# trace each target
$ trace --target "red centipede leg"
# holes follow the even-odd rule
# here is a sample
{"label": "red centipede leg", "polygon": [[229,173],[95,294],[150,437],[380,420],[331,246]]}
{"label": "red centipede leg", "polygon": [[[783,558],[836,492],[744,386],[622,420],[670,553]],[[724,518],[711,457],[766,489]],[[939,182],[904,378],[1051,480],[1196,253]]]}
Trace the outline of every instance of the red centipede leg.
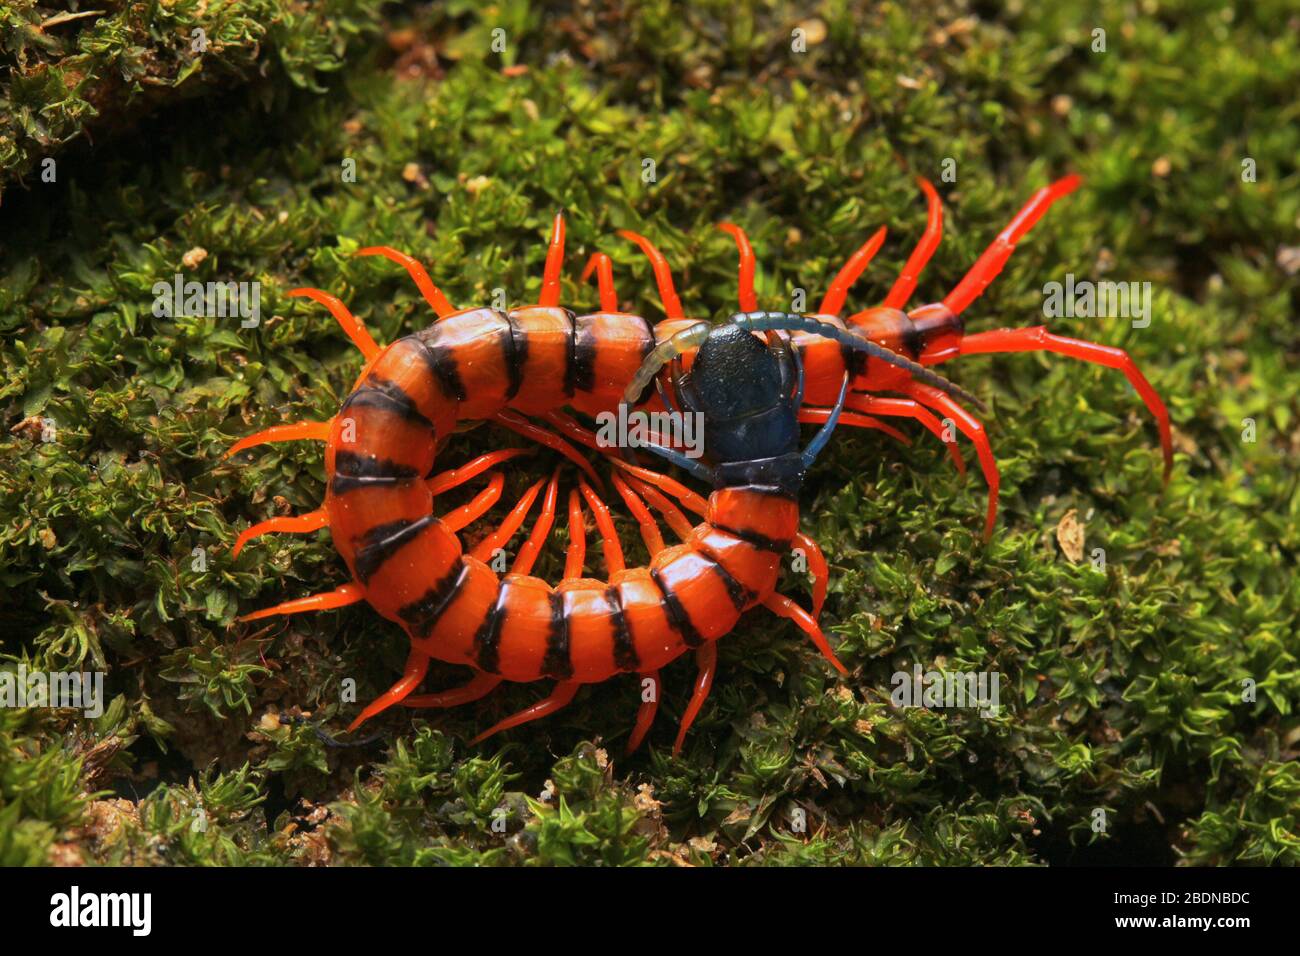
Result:
{"label": "red centipede leg", "polygon": [[570,416],[558,410],[552,410],[544,415],[545,420],[557,427],[560,431],[582,444],[592,449],[608,455],[613,453],[613,449],[600,445],[597,435]]}
{"label": "red centipede leg", "polygon": [[648,504],[661,514],[670,528],[684,541],[689,537],[693,530],[694,526],[679,509],[654,487],[632,476],[628,476],[625,480]]}
{"label": "red centipede leg", "polygon": [[500,498],[504,487],[504,476],[497,472],[491,478],[487,487],[467,503],[445,514],[441,519],[446,529],[454,533],[458,532],[480,518],[495,505]]}
{"label": "red centipede leg", "polygon": [[[640,680],[639,685],[642,689],[642,699],[631,735],[627,743],[625,752],[629,754],[638,749],[654,720],[658,710],[661,686],[659,670],[651,672],[643,672],[639,674]],[[649,690],[651,695],[649,699],[645,699],[645,682],[648,679],[653,682]]]}
{"label": "red centipede leg", "polygon": [[461,485],[498,464],[516,457],[533,453],[533,449],[523,448],[507,448],[484,454],[457,468],[443,472],[426,482],[430,492],[436,496]]}
{"label": "red centipede leg", "polygon": [[851,256],[833,280],[824,297],[818,311],[822,314],[838,316],[843,306],[850,288],[877,253],[884,242],[887,232],[886,227],[882,226]]}
{"label": "red centipede leg", "polygon": [[664,475],[619,459],[613,459],[612,464],[624,471],[639,478],[674,497],[690,510],[697,514],[704,515],[707,511],[707,503],[705,499],[677,481]]}
{"label": "red centipede leg", "polygon": [[295,298],[306,297],[326,307],[356,346],[360,349],[367,360],[373,359],[381,350],[364,326],[362,322],[353,316],[340,299],[323,291],[311,288],[298,288],[287,292],[288,297]]}
{"label": "red centipede leg", "polygon": [[1128,353],[1122,349],[1053,334],[1043,326],[1018,329],[1003,329],[967,335],[960,341],[960,355],[991,354],[1036,351],[1047,351],[1113,369],[1121,370],[1157,421],[1164,460],[1164,480],[1168,482],[1173,464],[1173,455],[1170,418],[1165,404]]}
{"label": "red centipede leg", "polygon": [[636,243],[650,261],[667,319],[681,319],[685,317],[681,303],[675,291],[670,268],[664,256],[647,238],[629,230],[620,230],[619,235]]}
{"label": "red centipede leg", "polygon": [[580,468],[597,487],[603,488],[603,484],[589,462],[571,445],[559,436],[530,422],[525,418],[510,410],[504,410],[493,416],[493,421],[515,432],[549,447],[563,455]]}
{"label": "red centipede leg", "polygon": [[[881,431],[905,445],[911,446],[911,439],[896,429],[874,418],[849,412],[842,412],[839,419],[840,424],[877,430]],[[823,423],[827,421],[832,411],[831,409],[811,406],[805,406],[798,411],[797,420],[802,423]]]}
{"label": "red centipede leg", "polygon": [[814,618],[806,611],[786,596],[774,592],[760,602],[777,615],[791,620],[808,635],[819,650],[841,674],[847,674],[847,670],[834,653],[827,639]]}
{"label": "red centipede leg", "polygon": [[991,539],[997,514],[1000,488],[1000,474],[983,424],[950,396],[936,388],[913,380],[900,387],[902,391],[924,404],[943,413],[975,446],[989,490],[984,536],[986,542]]}
{"label": "red centipede leg", "polygon": [[915,290],[920,275],[940,243],[942,235],[942,205],[938,194],[931,183],[922,177],[918,177],[918,183],[927,197],[927,225],[917,245],[908,259],[894,284],[881,304],[884,308],[902,309]]}
{"label": "red centipede leg", "polygon": [[754,287],[756,263],[752,246],[744,230],[734,223],[724,222],[718,225],[719,229],[731,235],[736,243],[739,256],[738,279],[738,299],[739,307],[742,312],[753,312],[758,310],[758,302]]}
{"label": "red centipede leg", "polygon": [[579,487],[584,499],[592,510],[598,530],[601,535],[607,578],[625,569],[625,559],[617,533],[608,507],[596,492],[584,481],[580,480]]}
{"label": "red centipede leg", "polygon": [[1039,220],[1053,203],[1074,191],[1082,181],[1078,175],[1070,175],[1038,190],[1026,203],[1007,226],[989,246],[958,284],[942,302],[955,314],[959,314],[979,297],[1000,272],[1014,251],[1017,243]]}
{"label": "red centipede leg", "polygon": [[487,695],[501,683],[504,678],[478,671],[471,680],[462,686],[435,693],[410,696],[401,701],[402,705],[411,708],[428,708],[445,709],[476,701]]}
{"label": "red centipede leg", "polygon": [[430,660],[430,656],[413,648],[408,656],[402,677],[387,691],[371,702],[347,728],[348,732],[357,729],[361,724],[409,696],[419,685],[426,675]]}
{"label": "red centipede leg", "polygon": [[257,523],[246,529],[238,536],[232,548],[231,557],[236,558],[248,541],[267,533],[289,532],[294,533],[308,533],[327,526],[329,520],[326,511],[322,508],[299,516],[289,516],[273,518]]}
{"label": "red centipede leg", "polygon": [[564,579],[581,578],[584,566],[586,551],[586,540],[585,517],[582,506],[582,499],[577,489],[571,487],[568,500],[568,525],[569,539],[564,570]]}
{"label": "red centipede leg", "polygon": [[597,277],[601,311],[608,313],[617,313],[619,309],[619,302],[613,281],[612,262],[609,256],[604,253],[597,252],[591,256],[581,275],[581,282],[587,282],[594,270]]}
{"label": "red centipede leg", "polygon": [[491,559],[494,552],[510,540],[524,521],[545,482],[541,479],[527,489],[524,494],[494,532],[478,543],[471,553],[472,557],[485,562]]}
{"label": "red centipede leg", "polygon": [[558,468],[552,475],[547,486],[541,511],[530,534],[520,549],[511,569],[512,573],[525,575],[530,574],[542,547],[554,524],[558,490]]}
{"label": "red centipede leg", "polygon": [[273,426],[240,439],[223,454],[222,459],[228,458],[246,449],[268,443],[301,440],[327,441],[332,427],[332,421],[324,422],[305,422]]}
{"label": "red centipede leg", "polygon": [[581,684],[576,681],[565,681],[557,683],[551,694],[543,700],[501,721],[471,740],[471,745],[476,744],[497,733],[552,714],[571,702]]}
{"label": "red centipede leg", "polygon": [[814,581],[812,614],[813,618],[819,618],[826,598],[829,572],[827,563],[823,553],[816,541],[804,533],[800,532],[794,536],[793,542],[805,552]]}
{"label": "red centipede leg", "polygon": [[716,671],[717,659],[717,642],[708,642],[696,649],[696,656],[698,671],[691,698],[681,720],[673,751],[675,757],[680,753],[687,732],[699,713],[710,692]]}
{"label": "red centipede leg", "polygon": [[355,583],[348,583],[334,590],[284,602],[278,605],[250,613],[236,618],[240,622],[253,621],[276,615],[286,615],[312,611],[328,610],[346,606],[363,600],[364,592],[361,586]]}
{"label": "red centipede leg", "polygon": [[644,503],[616,471],[610,475],[614,486],[637,521],[642,538],[651,557],[657,555],[665,546],[660,530],[653,516]]}
{"label": "red centipede leg", "polygon": [[846,406],[870,414],[899,417],[911,417],[918,421],[943,442],[960,474],[966,474],[966,464],[955,440],[949,440],[939,420],[924,406],[912,399],[885,397],[853,393],[846,399]]}
{"label": "red centipede leg", "polygon": [[542,285],[538,305],[545,307],[555,307],[559,305],[561,289],[560,284],[563,262],[565,239],[565,227],[563,212],[558,212],[553,221],[545,265]]}
{"label": "red centipede leg", "polygon": [[356,256],[365,256],[380,255],[404,267],[426,301],[440,318],[450,314],[456,310],[437,286],[433,283],[423,265],[409,255],[387,246],[374,246],[361,249],[356,252]]}

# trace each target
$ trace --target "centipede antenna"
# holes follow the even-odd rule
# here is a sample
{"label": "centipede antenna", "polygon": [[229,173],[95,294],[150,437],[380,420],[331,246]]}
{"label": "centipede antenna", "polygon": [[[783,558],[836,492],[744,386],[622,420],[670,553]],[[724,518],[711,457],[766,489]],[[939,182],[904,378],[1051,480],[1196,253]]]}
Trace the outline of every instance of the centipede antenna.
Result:
{"label": "centipede antenna", "polygon": [[808,332],[826,337],[858,351],[862,351],[885,362],[906,370],[916,379],[975,406],[982,411],[988,409],[984,402],[951,381],[916,362],[871,341],[857,331],[844,329],[811,316],[779,312],[759,312],[755,313],[739,313],[731,316],[730,321],[743,328],[753,331],[765,331],[771,329]]}
{"label": "centipede antenna", "polygon": [[308,298],[326,307],[356,346],[360,349],[368,361],[380,353],[380,348],[365,328],[362,322],[353,316],[341,300],[334,296],[314,288],[298,288],[287,292],[289,298]]}
{"label": "centipede antenna", "polygon": [[340,741],[323,730],[321,724],[306,717],[293,715],[281,715],[278,720],[283,724],[295,724],[307,726],[311,729],[316,737],[323,745],[331,748],[346,749],[363,747],[383,739],[388,736],[381,731],[356,741]]}
{"label": "centipede antenna", "polygon": [[361,249],[356,252],[357,256],[380,255],[404,267],[426,301],[440,318],[457,311],[441,291],[432,281],[423,265],[409,255],[387,246],[374,246]]}
{"label": "centipede antenna", "polygon": [[676,333],[654,347],[644,360],[624,392],[622,403],[631,406],[635,405],[644,390],[657,375],[664,365],[688,351],[701,345],[710,333],[711,327],[707,322],[698,322]]}
{"label": "centipede antenna", "polygon": [[565,236],[565,223],[562,211],[557,213],[553,221],[540,295],[538,305],[545,307],[555,307],[559,305],[561,289],[560,282],[563,263]]}

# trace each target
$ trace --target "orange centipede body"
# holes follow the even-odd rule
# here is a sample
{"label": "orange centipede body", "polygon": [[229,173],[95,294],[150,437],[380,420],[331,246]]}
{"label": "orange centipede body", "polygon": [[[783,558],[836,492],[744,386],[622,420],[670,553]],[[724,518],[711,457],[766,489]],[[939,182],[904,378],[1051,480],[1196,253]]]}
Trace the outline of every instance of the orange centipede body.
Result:
{"label": "orange centipede body", "polygon": [[[380,348],[339,299],[318,290],[294,290],[328,308],[367,358],[355,388],[331,422],[276,426],[237,442],[227,455],[267,442],[297,439],[324,440],[327,488],[322,508],[307,515],[263,521],[239,535],[234,554],[260,533],[328,528],[352,580],[337,589],[249,614],[243,620],[366,602],[407,633],[411,648],[402,677],[354,720],[349,730],[392,706],[449,707],[481,698],[503,682],[557,681],[549,697],[485,730],[476,740],[551,713],[570,702],[580,686],[628,673],[657,682],[660,668],[689,651],[695,654],[700,672],[677,734],[677,749],[710,691],[716,664],[716,641],[732,631],[743,612],[760,605],[795,622],[839,671],[845,671],[817,623],[826,590],[826,563],[815,543],[799,531],[798,492],[806,472],[839,423],[874,428],[904,437],[874,416],[912,417],[939,434],[939,413],[975,442],[990,490],[986,535],[996,515],[997,473],[983,428],[959,401],[978,401],[928,367],[961,355],[1044,349],[1123,369],[1157,415],[1168,466],[1170,447],[1165,407],[1123,351],[1025,329],[966,335],[959,316],[1001,269],[1012,249],[1052,202],[1076,188],[1071,176],[1037,193],[942,303],[902,311],[939,239],[941,214],[934,188],[922,183],[930,202],[927,229],[883,305],[839,319],[848,290],[885,238],[880,229],[836,276],[817,314],[801,315],[757,310],[753,253],[742,229],[725,223],[740,249],[740,312],[718,327],[686,319],[662,255],[643,237],[627,233],[650,256],[667,318],[657,325],[618,310],[608,257],[596,253],[583,276],[597,275],[602,310],[580,316],[558,305],[565,223],[556,216],[538,304],[512,310],[454,309],[417,261],[386,246],[360,250],[402,264],[439,317],[431,326]],[[529,572],[556,519],[560,471],[530,487],[492,533],[467,553],[457,533],[497,504],[503,488],[499,466],[525,449],[503,449],[433,476],[439,451],[461,422],[488,420],[559,452],[579,469],[568,499],[569,542],[563,579],[555,586]],[[707,462],[691,461],[668,445],[643,445],[713,487],[707,499],[666,475],[644,468],[625,450],[601,448],[594,434],[564,409],[593,416],[622,406],[702,415]],[[609,457],[612,483],[639,523],[651,560],[646,567],[627,567],[596,472],[568,438]],[[776,591],[782,555],[797,544],[808,556],[815,580],[811,613]],[[433,660],[469,666],[475,674],[463,687],[434,694],[415,694]],[[539,500],[540,512],[510,572],[501,576],[486,562],[520,529]],[[438,515],[439,494],[491,472],[488,487],[463,507]],[[607,579],[584,577],[588,509],[601,536]],[[657,709],[658,693],[642,705],[628,747],[640,745]],[[658,511],[683,541],[666,546],[650,509]],[[798,448],[800,421],[823,426],[803,451]],[[692,526],[673,501],[699,517]]]}

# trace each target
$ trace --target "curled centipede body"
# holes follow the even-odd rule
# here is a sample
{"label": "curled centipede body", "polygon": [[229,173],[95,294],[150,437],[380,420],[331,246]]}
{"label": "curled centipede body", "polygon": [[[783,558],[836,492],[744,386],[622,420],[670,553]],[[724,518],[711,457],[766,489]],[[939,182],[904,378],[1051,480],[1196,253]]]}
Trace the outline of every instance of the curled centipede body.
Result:
{"label": "curled centipede body", "polygon": [[[700,670],[675,743],[681,741],[712,688],[717,643],[748,609],[761,605],[799,626],[838,670],[844,671],[817,622],[826,590],[826,564],[815,542],[799,531],[798,493],[805,473],[839,423],[894,431],[874,415],[911,416],[936,431],[935,409],[976,427],[962,431],[984,438],[977,421],[957,402],[977,400],[927,367],[960,354],[1045,347],[1099,362],[1099,353],[1059,346],[1064,341],[1004,329],[995,340],[964,335],[958,315],[995,276],[1019,238],[1072,181],[1040,191],[942,304],[901,311],[938,239],[933,188],[927,230],[883,306],[840,321],[846,292],[884,239],[882,229],[844,266],[816,315],[758,311],[753,288],[753,253],[741,229],[727,224],[740,249],[740,313],[717,327],[685,319],[664,259],[646,238],[629,234],[651,258],[667,316],[659,325],[618,310],[607,256],[594,255],[585,274],[598,276],[602,310],[580,316],[558,306],[565,231],[562,216],[555,219],[539,304],[512,310],[454,309],[417,261],[386,246],[361,250],[402,264],[439,318],[427,328],[380,348],[340,300],[319,290],[295,290],[327,307],[367,358],[353,391],[332,421],[276,426],[235,443],[228,455],[272,440],[324,440],[327,487],[323,506],[311,514],[260,522],[239,535],[234,554],[260,533],[328,528],[353,580],[337,589],[246,615],[241,621],[365,602],[407,631],[411,647],[402,677],[352,721],[353,728],[393,705],[445,708],[479,699],[505,681],[556,680],[550,696],[484,731],[475,740],[554,712],[571,701],[580,686],[631,672],[658,684],[660,668],[691,651]],[[567,501],[569,538],[563,580],[554,586],[530,573],[556,518],[560,470],[531,486],[493,532],[467,552],[457,534],[497,504],[504,488],[498,466],[526,449],[501,449],[434,476],[437,454],[460,422],[491,421],[560,452],[580,469]],[[621,405],[683,411],[703,417],[708,462],[693,461],[666,445],[643,445],[713,487],[708,498],[598,442],[566,409],[597,416]],[[647,567],[627,567],[596,472],[566,438],[534,422],[535,417],[610,458],[612,485],[636,517],[651,558]],[[806,552],[815,580],[812,613],[775,591],[782,555],[795,543]],[[465,686],[436,694],[415,694],[433,660],[469,666],[475,675]],[[521,527],[540,496],[540,515],[504,578],[486,563]],[[438,495],[491,471],[489,485],[466,504],[438,516]],[[585,578],[587,509],[601,534],[607,579]],[[638,746],[654,718],[658,692],[643,701],[628,746]],[[979,444],[991,491],[986,530],[996,514],[996,472]],[[1160,421],[1168,459],[1168,425],[1163,406],[1148,385],[1142,391]],[[650,508],[659,512],[683,543],[667,547]],[[800,451],[799,422],[821,422],[817,435]],[[692,525],[671,498],[701,519]],[[880,389],[900,391],[903,398],[877,398]]]}

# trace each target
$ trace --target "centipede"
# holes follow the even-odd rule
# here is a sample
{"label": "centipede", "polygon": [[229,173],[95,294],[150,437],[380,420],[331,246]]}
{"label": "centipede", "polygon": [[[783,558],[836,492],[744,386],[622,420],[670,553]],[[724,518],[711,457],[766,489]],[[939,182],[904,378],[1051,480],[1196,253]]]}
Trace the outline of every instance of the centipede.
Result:
{"label": "centipede", "polygon": [[[848,673],[818,622],[827,596],[829,566],[817,543],[800,529],[799,495],[806,475],[839,426],[871,428],[907,443],[909,437],[882,419],[909,417],[943,440],[956,467],[965,474],[965,462],[950,431],[960,431],[974,446],[989,491],[983,538],[992,536],[998,510],[999,472],[985,428],[974,412],[985,404],[931,367],[963,356],[1046,351],[1122,371],[1157,421],[1167,482],[1172,464],[1170,421],[1164,403],[1125,350],[1054,334],[1043,326],[967,333],[961,316],[1000,273],[1018,244],[1053,204],[1080,186],[1074,174],[1037,190],[941,302],[906,308],[942,237],[942,203],[933,185],[917,179],[928,203],[925,229],[882,303],[842,318],[848,293],[886,240],[885,226],[873,233],[834,276],[816,312],[762,311],[755,290],[756,256],[743,228],[722,222],[738,251],[738,310],[717,325],[686,316],[664,254],[644,235],[622,231],[648,258],[665,317],[657,323],[620,309],[609,255],[592,253],[580,278],[597,280],[599,310],[580,315],[560,305],[565,239],[564,214],[553,219],[538,302],[517,308],[455,308],[418,260],[387,245],[362,248],[356,255],[382,257],[404,268],[437,319],[382,348],[339,298],[316,288],[290,291],[327,309],[364,357],[363,369],[331,420],[276,425],[234,442],[224,458],[270,442],[323,441],[326,486],[322,506],[307,514],[259,521],[237,535],[231,557],[264,533],[328,530],[351,579],[337,588],[245,614],[241,622],[365,603],[406,633],[410,647],[402,676],[350,722],[350,732],[393,706],[447,709],[480,700],[504,683],[556,682],[547,697],[481,731],[470,744],[554,713],[572,702],[581,687],[628,674],[653,683],[655,693],[643,694],[626,749],[638,748],[656,719],[661,669],[691,652],[698,671],[673,744],[676,754],[709,696],[717,669],[717,643],[758,606],[792,622],[840,674]],[[531,485],[487,534],[467,549],[460,535],[502,502],[505,463],[532,451],[527,445],[495,449],[447,471],[434,468],[448,443],[466,423],[490,423],[558,454],[561,466]],[[642,441],[635,450],[606,447],[583,419],[621,410],[677,411],[702,418],[704,456],[693,459],[667,441]],[[607,460],[609,483],[635,520],[650,560],[629,567],[601,477],[579,445]],[[555,585],[531,573],[556,523],[561,476],[571,466],[563,576]],[[813,582],[810,609],[778,591],[782,559],[795,547],[806,555]],[[434,661],[469,667],[472,675],[462,687],[416,694]],[[538,515],[505,574],[488,564],[520,532],[540,500]],[[481,477],[487,485],[464,504],[438,514],[439,497]],[[588,514],[600,538],[605,577],[588,577]],[[642,465],[640,453],[655,455],[684,475],[683,481]],[[801,424],[820,426],[801,448]],[[665,543],[660,518],[681,542]]]}

